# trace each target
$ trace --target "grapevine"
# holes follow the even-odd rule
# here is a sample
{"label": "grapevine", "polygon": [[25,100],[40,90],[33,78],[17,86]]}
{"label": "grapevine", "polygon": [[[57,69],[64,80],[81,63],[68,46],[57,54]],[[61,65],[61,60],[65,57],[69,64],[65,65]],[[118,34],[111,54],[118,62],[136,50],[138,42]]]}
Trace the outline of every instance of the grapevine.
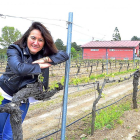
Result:
{"label": "grapevine", "polygon": [[0,93],[0,104],[1,106],[3,99],[4,101],[4,96],[3,98],[2,93]]}

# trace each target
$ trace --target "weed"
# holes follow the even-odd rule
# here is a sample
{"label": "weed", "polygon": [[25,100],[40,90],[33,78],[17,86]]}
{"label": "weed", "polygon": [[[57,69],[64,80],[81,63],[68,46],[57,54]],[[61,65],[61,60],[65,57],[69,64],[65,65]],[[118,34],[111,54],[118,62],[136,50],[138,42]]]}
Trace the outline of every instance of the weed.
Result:
{"label": "weed", "polygon": [[140,140],[140,136],[136,136],[135,138],[139,140]]}
{"label": "weed", "polygon": [[135,112],[138,112],[140,110],[138,109],[134,109]]}
{"label": "weed", "polygon": [[114,127],[110,124],[108,124],[107,123],[106,128],[111,129]]}
{"label": "weed", "polygon": [[[115,122],[117,122],[117,123],[122,125],[123,124],[123,120],[120,119],[121,115],[122,117],[124,113],[124,111],[129,110],[130,110],[130,103],[129,101],[122,104],[114,105],[113,105],[107,108],[101,110],[97,113],[96,114],[94,129],[96,130],[99,129],[103,129],[101,128],[105,127],[109,129],[111,129],[115,127]],[[91,124],[91,117],[92,117],[91,115],[89,119],[86,118],[82,119],[84,122],[85,124],[86,120],[87,119]],[[90,134],[91,131],[90,130],[92,129],[86,128],[85,131],[86,133]]]}
{"label": "weed", "polygon": [[123,120],[118,120],[117,123],[121,125],[123,124]]}
{"label": "weed", "polygon": [[125,127],[128,129],[130,129],[130,126]]}
{"label": "weed", "polygon": [[87,139],[88,138],[84,137],[82,138],[80,139],[83,140]]}

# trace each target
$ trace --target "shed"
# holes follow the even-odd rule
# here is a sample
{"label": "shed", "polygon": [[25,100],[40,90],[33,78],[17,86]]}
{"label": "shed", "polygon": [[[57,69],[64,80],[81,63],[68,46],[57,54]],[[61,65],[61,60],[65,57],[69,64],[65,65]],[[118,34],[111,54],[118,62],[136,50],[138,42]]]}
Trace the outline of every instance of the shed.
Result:
{"label": "shed", "polygon": [[139,56],[139,51],[140,41],[92,41],[90,42],[89,42],[81,46],[83,51],[83,59],[107,59],[105,58],[111,59],[128,60],[132,60],[135,58],[133,57]]}

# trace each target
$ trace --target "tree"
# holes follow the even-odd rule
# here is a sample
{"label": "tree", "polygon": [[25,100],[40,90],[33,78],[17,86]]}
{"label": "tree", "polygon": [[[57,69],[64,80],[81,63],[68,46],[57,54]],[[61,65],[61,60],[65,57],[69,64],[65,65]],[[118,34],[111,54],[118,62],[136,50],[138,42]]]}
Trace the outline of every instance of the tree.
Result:
{"label": "tree", "polygon": [[78,46],[76,42],[72,42],[71,45],[71,49],[72,47],[75,48],[76,51],[81,51],[82,49],[79,44]]}
{"label": "tree", "polygon": [[1,45],[6,48],[11,44],[13,43],[17,40],[21,38],[21,36],[22,36],[20,31],[19,30],[14,28],[15,27],[11,27],[5,26],[6,27],[2,28],[2,37],[0,37],[0,45]]}
{"label": "tree", "polygon": [[77,52],[74,47],[71,47],[71,55],[72,57],[76,57],[77,56]]}
{"label": "tree", "polygon": [[140,38],[136,37],[138,36],[133,36],[131,39],[131,41],[135,41],[140,40]]}
{"label": "tree", "polygon": [[112,36],[114,41],[120,41],[121,39],[121,38],[118,28],[116,27]]}
{"label": "tree", "polygon": [[55,44],[58,50],[62,50],[66,51],[66,47],[64,45],[62,40],[61,39],[57,39],[55,42]]}
{"label": "tree", "polygon": [[7,48],[6,48],[1,49],[0,47],[0,60],[3,59],[4,59],[8,56],[6,56],[7,50]]}

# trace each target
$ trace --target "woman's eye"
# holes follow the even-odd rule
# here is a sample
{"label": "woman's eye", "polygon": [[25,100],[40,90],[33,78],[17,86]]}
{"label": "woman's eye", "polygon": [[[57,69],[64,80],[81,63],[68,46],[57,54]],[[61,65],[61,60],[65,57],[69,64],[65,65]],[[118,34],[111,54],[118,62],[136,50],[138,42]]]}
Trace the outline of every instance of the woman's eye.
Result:
{"label": "woman's eye", "polygon": [[39,39],[40,42],[43,42],[43,39]]}
{"label": "woman's eye", "polygon": [[33,36],[31,36],[31,39],[35,39],[35,37]]}

